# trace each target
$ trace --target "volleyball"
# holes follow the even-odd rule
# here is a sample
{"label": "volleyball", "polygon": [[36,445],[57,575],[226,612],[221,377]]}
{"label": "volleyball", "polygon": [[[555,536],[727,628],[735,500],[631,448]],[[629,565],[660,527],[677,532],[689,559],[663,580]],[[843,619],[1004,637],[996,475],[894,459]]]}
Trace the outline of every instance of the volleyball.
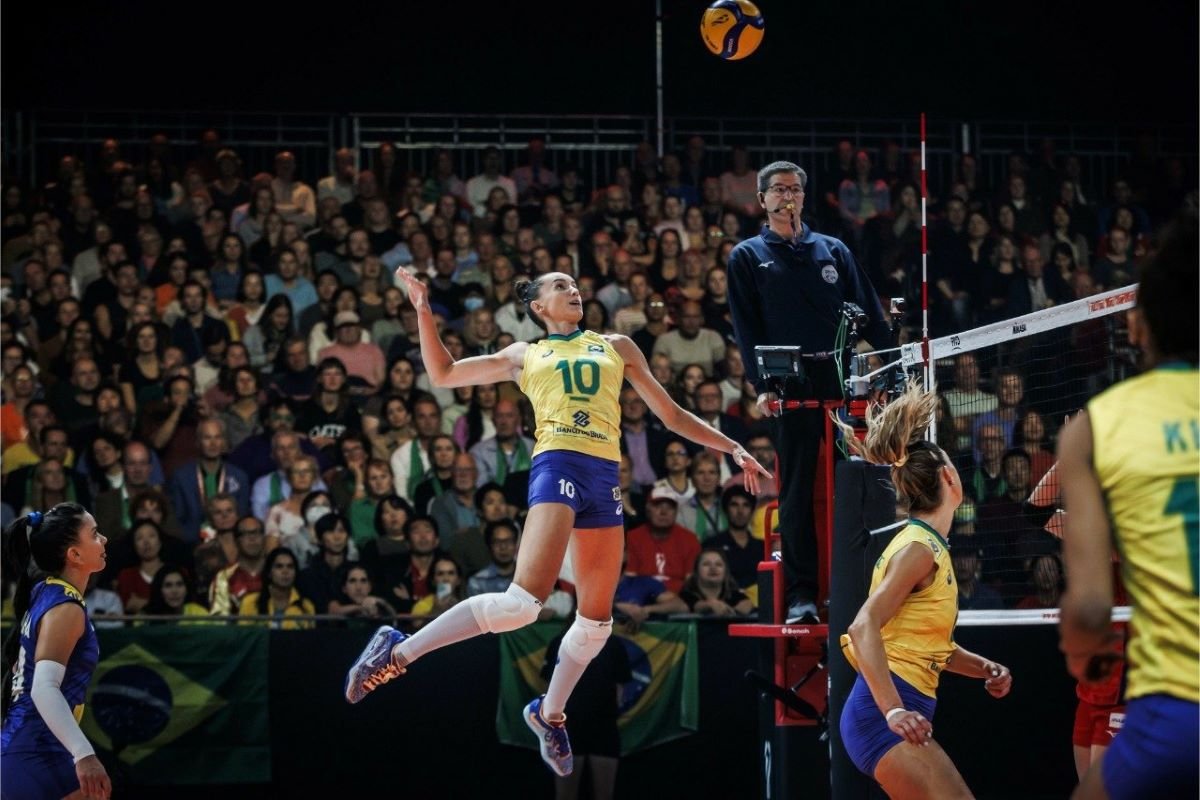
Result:
{"label": "volleyball", "polygon": [[700,27],[702,39],[709,51],[725,60],[740,60],[752,54],[761,43],[765,29],[764,19],[757,6],[748,0],[716,0],[703,14]]}

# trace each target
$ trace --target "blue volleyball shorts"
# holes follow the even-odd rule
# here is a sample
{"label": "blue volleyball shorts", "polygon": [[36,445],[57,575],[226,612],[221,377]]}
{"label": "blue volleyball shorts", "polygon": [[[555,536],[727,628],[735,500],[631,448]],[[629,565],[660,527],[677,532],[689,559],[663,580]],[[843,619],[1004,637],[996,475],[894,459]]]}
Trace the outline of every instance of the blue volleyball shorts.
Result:
{"label": "blue volleyball shorts", "polygon": [[[884,714],[880,712],[865,680],[859,674],[844,705],[839,725],[844,747],[856,767],[866,775],[873,777],[878,762],[895,746],[906,741],[888,727]],[[922,693],[894,673],[890,673],[905,709],[920,713],[932,723],[937,700]]]}
{"label": "blue volleyball shorts", "polygon": [[530,508],[541,503],[561,503],[572,507],[575,512],[575,529],[581,529],[623,526],[624,514],[618,480],[618,463],[593,456],[566,450],[549,450],[534,456],[530,470],[528,503]]}
{"label": "blue volleyball shorts", "polygon": [[1161,694],[1140,697],[1128,702],[1123,725],[1104,755],[1101,764],[1103,783],[1110,800],[1162,798],[1200,798],[1200,771],[1196,756],[1200,749],[1200,704]]}
{"label": "blue volleyball shorts", "polygon": [[9,748],[0,757],[0,772],[3,776],[0,800],[37,800],[41,798],[63,798],[78,790],[80,786],[71,756],[64,750],[37,751],[27,750],[13,751]]}

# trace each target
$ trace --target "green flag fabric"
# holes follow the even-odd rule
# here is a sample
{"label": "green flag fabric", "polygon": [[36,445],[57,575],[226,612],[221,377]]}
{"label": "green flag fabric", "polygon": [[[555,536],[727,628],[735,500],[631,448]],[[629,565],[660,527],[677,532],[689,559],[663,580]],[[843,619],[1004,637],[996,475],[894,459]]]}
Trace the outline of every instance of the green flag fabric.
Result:
{"label": "green flag fabric", "polygon": [[271,759],[268,723],[268,628],[166,625],[97,630],[102,657],[89,688],[82,728],[92,743],[116,756],[133,782],[143,784],[259,783],[271,780]]}
{"label": "green flag fabric", "polygon": [[[613,635],[625,647],[634,680],[621,686],[619,727],[622,755],[628,755],[689,734],[698,729],[698,655],[695,622],[648,622],[631,634],[619,626],[614,627]],[[541,623],[503,634],[500,638],[500,693],[497,716],[497,735],[502,743],[536,749],[538,743],[522,720],[522,710],[530,699],[545,693],[548,683],[540,676],[548,646],[562,629],[561,623]]]}

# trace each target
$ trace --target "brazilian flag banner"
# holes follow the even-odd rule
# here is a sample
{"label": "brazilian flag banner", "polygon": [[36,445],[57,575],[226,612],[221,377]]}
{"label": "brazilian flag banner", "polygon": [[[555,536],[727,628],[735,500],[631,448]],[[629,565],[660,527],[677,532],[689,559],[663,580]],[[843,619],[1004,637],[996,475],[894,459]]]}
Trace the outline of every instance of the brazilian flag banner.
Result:
{"label": "brazilian flag banner", "polygon": [[[698,652],[695,622],[647,622],[631,633],[618,624],[612,634],[626,649],[633,679],[620,687],[620,716],[618,721],[622,755],[628,755],[689,734],[699,729]],[[502,744],[536,748],[537,742],[523,721],[522,711],[530,699],[545,693],[548,683],[540,676],[548,645],[563,629],[559,622],[532,625],[500,635],[500,691],[497,716],[497,735]]]}
{"label": "brazilian flag banner", "polygon": [[97,629],[101,656],[89,690],[81,728],[96,747],[110,752],[127,772],[129,781],[139,784],[269,783],[272,775],[268,722],[268,628],[163,625],[121,629]]}

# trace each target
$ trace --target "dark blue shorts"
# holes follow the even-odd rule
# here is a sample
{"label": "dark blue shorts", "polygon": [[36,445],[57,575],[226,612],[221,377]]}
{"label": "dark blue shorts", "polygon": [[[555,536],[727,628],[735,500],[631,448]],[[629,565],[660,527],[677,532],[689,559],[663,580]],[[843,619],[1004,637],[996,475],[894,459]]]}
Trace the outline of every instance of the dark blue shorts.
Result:
{"label": "dark blue shorts", "polygon": [[1200,748],[1200,704],[1159,694],[1141,697],[1127,702],[1124,724],[1103,756],[1101,768],[1104,787],[1110,800],[1164,798],[1195,798],[1200,796],[1200,764],[1196,758]]}
{"label": "dark blue shorts", "polygon": [[529,482],[529,504],[531,508],[540,503],[561,503],[571,506],[575,512],[575,528],[579,529],[623,526],[624,518],[618,479],[618,463],[593,456],[565,450],[550,450],[538,454],[532,461]]}
{"label": "dark blue shorts", "polygon": [[[905,740],[890,730],[884,716],[880,711],[863,677],[859,675],[844,705],[839,726],[844,747],[856,767],[865,774],[873,778],[876,765],[890,749]],[[920,713],[932,723],[937,700],[923,694],[898,676],[890,674],[905,709]]]}
{"label": "dark blue shorts", "polygon": [[0,757],[0,800],[59,800],[78,790],[80,786],[71,756],[64,750],[41,752],[23,750],[15,752],[7,749]]}

